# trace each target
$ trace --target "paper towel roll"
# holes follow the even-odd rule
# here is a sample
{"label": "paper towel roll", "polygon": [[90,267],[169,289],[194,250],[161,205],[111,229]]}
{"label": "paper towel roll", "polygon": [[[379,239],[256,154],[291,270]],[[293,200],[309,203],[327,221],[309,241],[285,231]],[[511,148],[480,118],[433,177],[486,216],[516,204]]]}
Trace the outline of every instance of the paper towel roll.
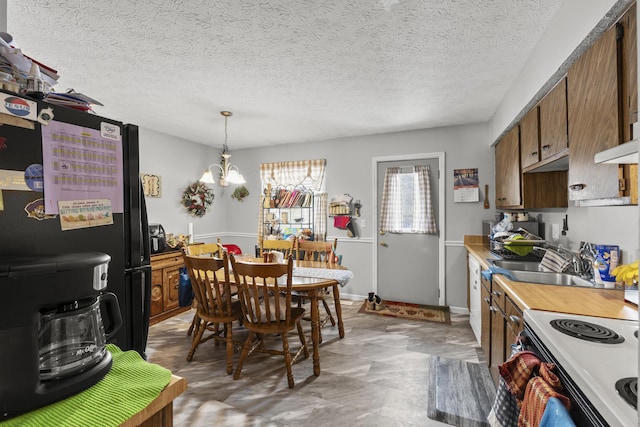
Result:
{"label": "paper towel roll", "polygon": [[193,223],[189,223],[188,225],[188,229],[189,243],[193,243]]}

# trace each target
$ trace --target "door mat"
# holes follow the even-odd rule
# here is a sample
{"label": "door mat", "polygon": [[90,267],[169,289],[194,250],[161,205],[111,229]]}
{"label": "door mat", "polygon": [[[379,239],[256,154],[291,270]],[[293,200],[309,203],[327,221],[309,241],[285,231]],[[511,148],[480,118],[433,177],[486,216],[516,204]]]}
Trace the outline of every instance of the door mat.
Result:
{"label": "door mat", "polygon": [[429,388],[427,407],[427,416],[432,419],[452,425],[462,427],[482,427],[491,425],[486,420],[495,399],[496,390],[488,368],[485,364],[467,362],[462,360],[444,358],[437,356],[432,356],[430,365]]}
{"label": "door mat", "polygon": [[441,306],[423,305],[383,300],[383,310],[373,310],[367,306],[369,301],[365,300],[359,312],[364,313],[370,313],[386,316],[414,320],[418,320],[427,321],[450,324],[450,314],[448,306]]}

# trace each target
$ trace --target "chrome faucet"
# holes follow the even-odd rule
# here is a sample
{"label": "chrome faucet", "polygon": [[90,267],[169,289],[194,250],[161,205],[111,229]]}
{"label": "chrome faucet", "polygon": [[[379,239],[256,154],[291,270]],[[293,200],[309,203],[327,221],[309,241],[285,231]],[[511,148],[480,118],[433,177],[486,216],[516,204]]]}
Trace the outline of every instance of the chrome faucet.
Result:
{"label": "chrome faucet", "polygon": [[582,275],[583,277],[593,281],[595,280],[595,270],[597,262],[597,256],[592,244],[588,242],[581,242],[579,255],[582,261],[583,273]]}

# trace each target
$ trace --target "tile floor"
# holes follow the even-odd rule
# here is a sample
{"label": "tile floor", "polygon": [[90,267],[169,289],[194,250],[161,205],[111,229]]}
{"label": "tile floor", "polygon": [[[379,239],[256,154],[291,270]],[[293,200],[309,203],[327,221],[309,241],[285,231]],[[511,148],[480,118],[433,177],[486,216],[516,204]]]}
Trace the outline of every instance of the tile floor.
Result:
{"label": "tile floor", "polygon": [[[236,381],[225,372],[225,345],[215,346],[212,340],[201,344],[191,362],[185,360],[192,340],[186,334],[194,311],[187,312],[154,325],[150,329],[147,351],[148,361],[162,365],[188,381],[188,390],[174,401],[174,426],[216,426],[445,426],[427,417],[427,404],[430,358],[434,355],[480,363],[486,362],[468,323],[468,316],[452,314],[451,325],[428,322],[409,321],[358,312],[362,301],[342,301],[342,308],[346,334],[344,339],[339,339],[337,327],[329,323],[322,329],[323,339],[320,349],[321,376],[314,376],[312,358],[304,359],[293,367],[295,389],[288,389],[284,364],[282,357],[256,354],[247,359],[240,379]],[[234,337],[243,343],[245,331],[234,323]],[[304,322],[309,345],[311,341],[309,322]],[[300,342],[293,336],[289,344],[295,349]],[[234,369],[239,356],[235,353]]]}

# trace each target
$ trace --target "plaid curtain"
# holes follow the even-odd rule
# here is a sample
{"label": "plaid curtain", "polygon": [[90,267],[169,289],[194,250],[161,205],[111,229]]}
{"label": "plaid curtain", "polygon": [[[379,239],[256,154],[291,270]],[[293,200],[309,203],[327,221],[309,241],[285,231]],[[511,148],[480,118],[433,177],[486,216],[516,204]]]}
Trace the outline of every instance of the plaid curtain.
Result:
{"label": "plaid curtain", "polygon": [[[325,177],[326,159],[316,159],[314,160],[286,161],[287,162],[264,163],[260,164],[260,173],[263,193],[269,183],[273,187],[271,188],[301,185],[311,189],[314,194],[314,237],[323,241],[326,237],[326,233],[328,209],[327,196],[324,192],[325,188]],[[264,213],[263,206],[265,196],[260,197],[260,204],[258,222],[258,245],[262,242],[264,231]]]}
{"label": "plaid curtain", "polygon": [[433,234],[437,233],[437,229],[431,195],[430,174],[430,167],[426,166],[413,166],[413,183],[414,201],[412,211],[412,222],[411,227],[403,225],[402,193],[400,177],[402,173],[400,167],[391,167],[386,169],[383,186],[383,191],[380,209],[380,231],[394,233],[428,233]]}
{"label": "plaid curtain", "polygon": [[402,232],[402,217],[401,194],[399,178],[401,171],[399,167],[391,167],[386,169],[385,173],[380,211],[380,232]]}
{"label": "plaid curtain", "polygon": [[415,176],[414,180],[417,180],[417,185],[414,185],[414,191],[415,193],[414,202],[413,223],[412,232],[419,233],[423,233],[436,234],[438,230],[436,225],[431,193],[430,174],[430,168],[428,165],[424,166],[415,165],[414,170]]}
{"label": "plaid curtain", "polygon": [[321,241],[326,241],[327,222],[328,200],[328,193],[318,193],[314,195],[314,240]]}
{"label": "plaid curtain", "polygon": [[325,173],[326,159],[318,159],[314,160],[307,160],[266,163],[260,164],[260,172],[262,183],[262,189],[266,188],[268,183],[274,188],[278,186],[297,185],[313,188],[314,192],[323,192],[325,185],[324,179]]}

